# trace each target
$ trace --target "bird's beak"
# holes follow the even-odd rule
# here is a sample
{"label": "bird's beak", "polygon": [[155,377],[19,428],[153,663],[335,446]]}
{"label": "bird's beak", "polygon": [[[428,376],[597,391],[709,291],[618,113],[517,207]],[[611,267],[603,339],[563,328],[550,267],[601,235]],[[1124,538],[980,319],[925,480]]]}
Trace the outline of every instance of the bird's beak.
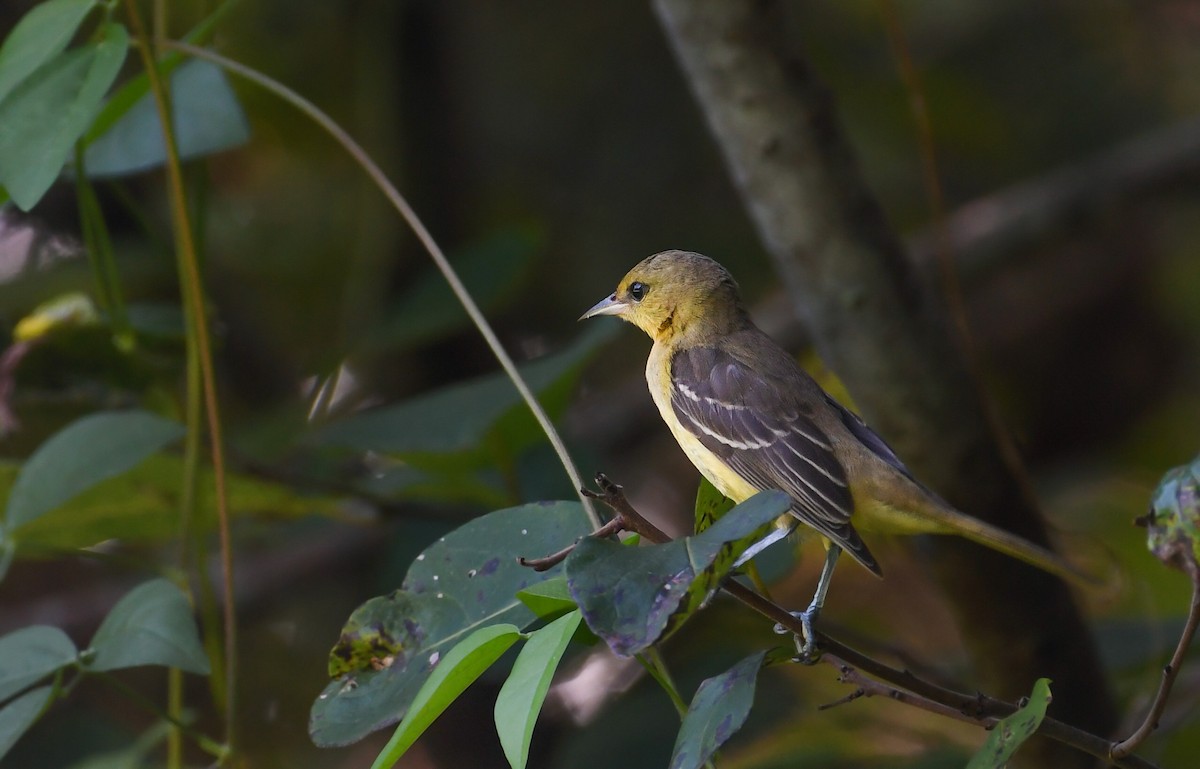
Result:
{"label": "bird's beak", "polygon": [[579,320],[587,319],[593,317],[601,315],[622,315],[628,307],[626,303],[619,301],[614,293],[598,303],[582,315]]}

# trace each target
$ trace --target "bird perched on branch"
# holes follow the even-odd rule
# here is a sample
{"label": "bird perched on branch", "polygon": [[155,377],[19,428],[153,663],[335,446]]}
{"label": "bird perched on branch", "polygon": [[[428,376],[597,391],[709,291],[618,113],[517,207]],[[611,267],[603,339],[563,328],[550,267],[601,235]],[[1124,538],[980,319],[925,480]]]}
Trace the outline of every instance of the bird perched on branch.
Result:
{"label": "bird perched on branch", "polygon": [[581,319],[602,315],[618,316],[644,330],[654,342],[646,367],[648,388],[665,422],[692,463],[723,494],[738,503],[765,489],[782,489],[793,499],[787,531],[801,522],[821,536],[828,552],[812,602],[799,616],[806,631],[801,656],[810,659],[814,648],[812,625],[823,606],[835,563],[843,550],[878,577],[882,571],[858,530],[895,534],[956,534],[1073,581],[1090,582],[1085,575],[1046,549],[958,511],[917,481],[888,445],[857,416],[828,395],[789,354],[752,323],[741,301],[737,285],[728,271],[711,258],[692,252],[669,250],[648,257],[627,273],[612,294],[587,311]]}

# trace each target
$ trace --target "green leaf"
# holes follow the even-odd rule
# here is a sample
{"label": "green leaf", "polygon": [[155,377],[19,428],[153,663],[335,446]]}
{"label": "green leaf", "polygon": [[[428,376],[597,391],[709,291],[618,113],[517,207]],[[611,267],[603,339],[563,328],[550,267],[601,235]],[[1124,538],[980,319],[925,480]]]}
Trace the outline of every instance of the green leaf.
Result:
{"label": "green leaf", "polygon": [[156,579],[136,587],[120,600],[104,619],[91,642],[94,657],[88,666],[92,670],[104,671],[144,665],[163,665],[198,674],[209,674],[210,668],[187,597],[177,586],[165,579]]}
{"label": "green leaf", "polygon": [[702,476],[698,488],[694,511],[695,522],[694,531],[698,533],[706,529],[734,508],[735,503],[719,492],[708,479]]}
{"label": "green leaf", "polygon": [[156,451],[181,437],[184,431],[183,425],[142,411],[95,413],[75,421],[46,441],[29,459],[21,469],[13,483],[6,510],[6,524],[11,529],[16,529],[57,508],[96,484],[128,471]]}
{"label": "green leaf", "polygon": [[[441,454],[480,451],[491,429],[509,412],[525,408],[515,388],[506,375],[498,373],[438,390],[398,405],[366,411],[332,423],[317,433],[316,439],[323,444],[397,454]],[[569,349],[522,367],[521,371],[533,392],[540,392],[561,381],[573,381],[583,364],[598,347],[612,336],[612,329],[599,325],[600,331],[584,333]]]}
{"label": "green leaf", "polygon": [[407,572],[401,590],[366,602],[352,614],[330,656],[330,674],[335,677],[315,701],[310,715],[309,734],[320,747],[349,744],[404,717],[414,696],[438,659],[463,637],[483,627],[504,623],[523,628],[538,620],[535,614],[515,597],[518,592],[559,574],[561,566],[539,574],[516,563],[517,556],[551,554],[586,533],[590,527],[581,505],[575,502],[535,503],[494,512],[473,520],[444,536],[420,554]]}
{"label": "green leaf", "polygon": [[506,757],[513,769],[524,769],[527,763],[529,748],[533,730],[555,672],[582,618],[580,611],[573,611],[532,633],[516,659],[512,671],[503,685],[495,703],[494,716],[499,738]]}
{"label": "green leaf", "polygon": [[531,586],[518,592],[516,597],[540,618],[545,619],[552,618],[578,608],[569,591],[565,577],[559,576]]}
{"label": "green leaf", "polygon": [[[190,59],[181,64],[170,76],[172,122],[181,159],[189,160],[231,149],[247,142],[250,136],[248,123],[236,96],[223,72],[217,65],[198,59]],[[108,130],[90,143],[85,152],[84,166],[89,177],[112,177],[137,173],[161,166],[166,162],[166,152],[162,129],[153,95],[147,92]]]}
{"label": "green leaf", "polygon": [[80,493],[102,481],[129,470],[147,457],[183,435],[184,426],[143,411],[95,413],[73,422],[42,444],[27,461],[17,477],[8,500],[5,518],[6,527],[11,531],[62,505]]}
{"label": "green leaf", "polygon": [[1048,679],[1042,678],[1036,681],[1027,703],[1011,715],[1001,720],[989,733],[987,740],[967,765],[966,769],[1004,769],[1022,744],[1037,731],[1045,715],[1048,706],[1052,699]]}
{"label": "green leaf", "polygon": [[[714,588],[725,575],[709,572],[726,542],[740,539],[769,523],[788,509],[791,500],[781,491],[767,491],[758,494],[736,507],[702,533],[660,545],[632,548],[607,540],[588,538],[581,541],[565,562],[568,586],[592,631],[605,640],[616,654],[623,656],[633,655],[674,632],[703,603],[694,595],[680,608],[694,581],[703,576],[705,585]],[[733,563],[727,559],[720,564],[729,569]]]}
{"label": "green leaf", "polygon": [[456,645],[437,665],[415,696],[407,714],[372,765],[372,769],[391,768],[434,720],[472,683],[521,637],[516,626],[501,624],[481,627]]}
{"label": "green leaf", "polygon": [[50,626],[40,625],[22,628],[0,638],[0,702],[8,698],[47,675],[73,663],[77,656],[76,646],[61,629]]}
{"label": "green leaf", "polygon": [[700,769],[731,736],[739,730],[745,721],[753,704],[758,672],[762,666],[765,652],[761,651],[747,657],[722,674],[705,680],[698,689],[684,718],[676,740],[669,769]]}
{"label": "green leaf", "polygon": [[[440,271],[430,268],[412,282],[411,286],[395,302],[395,309],[367,336],[366,343],[367,349],[374,352],[406,349],[435,341],[447,334],[468,327],[469,317],[453,294]],[[524,230],[508,229],[472,244],[450,259],[460,279],[480,308],[485,311],[499,306],[505,298],[513,294],[524,276],[530,271],[533,260],[541,245],[541,237]]]}
{"label": "green leaf", "polygon": [[128,35],[124,27],[114,22],[102,26],[102,39],[57,56],[20,83],[0,104],[0,181],[21,210],[29,210],[38,202],[57,177],[73,148],[96,115],[103,97],[117,76],[128,50]]}
{"label": "green leaf", "polygon": [[21,82],[45,63],[63,51],[88,13],[96,6],[96,0],[50,0],[36,6],[23,16],[5,40],[0,50],[0,103]]}
{"label": "green leaf", "polygon": [[4,756],[31,725],[35,722],[51,699],[54,689],[50,686],[44,686],[29,691],[0,708],[0,759]]}
{"label": "green leaf", "polygon": [[[19,529],[17,535],[23,545],[62,550],[89,547],[106,540],[119,539],[128,542],[155,543],[166,542],[178,536],[178,522],[174,512],[178,510],[183,458],[172,454],[154,454],[130,470],[100,483]],[[230,512],[237,517],[257,516],[269,519],[299,518],[314,515],[337,517],[343,515],[343,503],[335,497],[307,495],[288,485],[264,480],[241,473],[226,473]],[[0,501],[13,482],[19,467],[0,462]],[[206,465],[200,468],[197,483],[199,488],[212,487],[212,468]],[[197,520],[197,526],[215,528],[214,517],[204,516]]]}

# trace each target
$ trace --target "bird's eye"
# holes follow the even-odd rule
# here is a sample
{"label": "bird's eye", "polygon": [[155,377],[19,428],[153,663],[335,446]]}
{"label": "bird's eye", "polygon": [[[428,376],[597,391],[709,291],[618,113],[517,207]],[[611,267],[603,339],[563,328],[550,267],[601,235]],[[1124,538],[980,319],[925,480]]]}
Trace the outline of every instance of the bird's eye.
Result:
{"label": "bird's eye", "polygon": [[640,282],[634,282],[629,286],[628,293],[635,302],[640,302],[645,296],[648,291],[648,287],[644,284]]}

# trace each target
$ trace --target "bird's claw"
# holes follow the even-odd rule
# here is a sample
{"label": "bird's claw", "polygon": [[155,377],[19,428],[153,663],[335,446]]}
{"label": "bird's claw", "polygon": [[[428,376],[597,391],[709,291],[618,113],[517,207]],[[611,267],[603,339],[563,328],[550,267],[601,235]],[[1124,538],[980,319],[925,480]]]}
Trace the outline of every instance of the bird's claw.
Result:
{"label": "bird's claw", "polygon": [[[793,658],[794,662],[808,665],[815,664],[820,658],[820,652],[816,644],[816,638],[813,624],[818,612],[811,607],[807,610],[791,612],[791,614],[801,622],[803,634],[794,634],[794,639],[797,652],[797,656]],[[773,629],[776,634],[784,635],[792,632],[781,624],[777,623]]]}

